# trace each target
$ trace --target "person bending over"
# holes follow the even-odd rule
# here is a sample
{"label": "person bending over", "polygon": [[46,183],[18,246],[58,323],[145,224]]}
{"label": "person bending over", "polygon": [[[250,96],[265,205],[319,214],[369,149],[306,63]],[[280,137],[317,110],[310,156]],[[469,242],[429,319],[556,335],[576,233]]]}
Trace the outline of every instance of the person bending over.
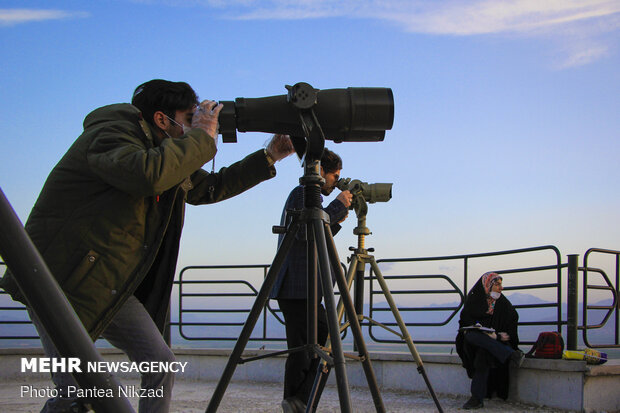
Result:
{"label": "person bending over", "polygon": [[[27,231],[92,339],[102,336],[136,362],[174,362],[174,355],[162,336],[169,305],[184,218],[185,204],[209,204],[232,197],[275,175],[274,162],[294,152],[288,136],[275,135],[267,147],[216,173],[207,172],[200,168],[215,156],[217,124],[222,105],[210,100],[199,101],[197,95],[187,83],[155,79],[136,87],[131,104],[113,104],[96,109],[86,116],[82,133],[50,173],[25,225]],[[173,373],[143,373],[140,380],[142,389],[163,389],[163,397],[140,398],[139,411],[145,413],[168,412],[174,378]],[[54,373],[53,378],[60,396],[46,401],[43,412],[78,411],[83,401],[67,398],[67,388],[77,385],[69,373]],[[48,335],[31,309],[30,313],[48,357],[59,357]],[[24,302],[11,273],[7,271],[0,285],[15,299]]]}

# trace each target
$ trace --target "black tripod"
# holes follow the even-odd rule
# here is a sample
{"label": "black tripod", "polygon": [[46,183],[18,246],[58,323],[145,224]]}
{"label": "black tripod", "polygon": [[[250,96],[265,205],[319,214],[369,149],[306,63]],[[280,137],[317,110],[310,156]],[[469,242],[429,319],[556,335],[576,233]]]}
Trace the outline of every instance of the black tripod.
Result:
{"label": "black tripod", "polygon": [[[306,138],[304,165],[304,175],[299,181],[304,187],[304,209],[293,213],[293,219],[285,231],[284,237],[242,330],[207,408],[206,412],[215,413],[238,364],[272,356],[300,351],[309,351],[320,357],[335,370],[341,412],[352,412],[346,367],[339,333],[340,329],[330,273],[334,271],[347,316],[350,320],[353,335],[377,412],[385,412],[382,400],[351,297],[348,292],[347,285],[329,225],[329,217],[321,208],[320,188],[323,180],[320,174],[320,160],[324,147],[325,139],[311,105],[305,104],[296,105],[300,112],[300,118]],[[241,356],[262,311],[268,302],[270,293],[285,259],[291,248],[302,225],[305,225],[308,256],[307,274],[308,278],[308,345],[302,347],[242,360]],[[324,295],[329,332],[331,337],[331,351],[326,351],[317,344],[317,281],[319,277]],[[314,391],[307,404],[307,412],[311,409],[314,402]],[[321,276],[316,273],[319,267]]]}

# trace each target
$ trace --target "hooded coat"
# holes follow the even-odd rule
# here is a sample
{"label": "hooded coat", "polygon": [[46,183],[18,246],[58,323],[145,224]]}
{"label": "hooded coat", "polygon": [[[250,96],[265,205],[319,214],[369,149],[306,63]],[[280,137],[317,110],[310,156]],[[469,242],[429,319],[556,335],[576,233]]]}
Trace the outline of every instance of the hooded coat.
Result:
{"label": "hooded coat", "polygon": [[[480,323],[484,327],[494,328],[498,332],[506,332],[510,336],[509,345],[517,351],[519,345],[518,330],[518,313],[510,302],[503,294],[495,302],[495,306],[492,314],[487,313],[489,306],[481,277],[468,293],[459,321],[460,328]],[[493,368],[489,376],[487,390],[488,395],[492,395],[495,391],[499,397],[506,399],[508,395],[508,364],[501,364],[490,355],[486,362]],[[467,371],[468,377],[473,378],[477,348],[468,344],[464,340],[464,333],[460,330],[456,338],[456,349],[462,361],[464,367]]]}
{"label": "hooded coat", "polygon": [[[181,137],[165,139],[157,146],[154,141],[155,130],[142,118],[141,111],[129,104],[115,104],[96,109],[85,118],[83,132],[50,173],[25,225],[26,230],[93,340],[99,336],[128,297],[134,294],[144,304],[162,332],[165,323],[175,271],[186,202],[194,205],[212,203],[232,197],[275,175],[275,170],[261,150],[212,175],[200,168],[216,155],[215,141],[202,129],[193,129]],[[15,300],[25,302],[9,269],[0,284]]]}

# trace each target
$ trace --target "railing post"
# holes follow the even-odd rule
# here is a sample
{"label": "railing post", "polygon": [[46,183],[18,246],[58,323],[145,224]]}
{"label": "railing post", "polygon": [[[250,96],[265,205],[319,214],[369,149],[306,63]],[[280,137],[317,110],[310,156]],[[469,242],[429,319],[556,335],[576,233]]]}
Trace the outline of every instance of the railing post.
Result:
{"label": "railing post", "polygon": [[567,313],[567,350],[577,350],[578,324],[578,254],[570,254],[568,257],[568,264]]}

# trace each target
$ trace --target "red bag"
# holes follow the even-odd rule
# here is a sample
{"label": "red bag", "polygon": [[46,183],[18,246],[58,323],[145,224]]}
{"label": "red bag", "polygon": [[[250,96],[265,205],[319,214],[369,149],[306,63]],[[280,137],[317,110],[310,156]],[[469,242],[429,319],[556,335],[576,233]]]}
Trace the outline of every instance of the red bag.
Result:
{"label": "red bag", "polygon": [[541,332],[532,348],[526,355],[526,357],[553,359],[561,359],[564,348],[564,342],[563,338],[559,332]]}

